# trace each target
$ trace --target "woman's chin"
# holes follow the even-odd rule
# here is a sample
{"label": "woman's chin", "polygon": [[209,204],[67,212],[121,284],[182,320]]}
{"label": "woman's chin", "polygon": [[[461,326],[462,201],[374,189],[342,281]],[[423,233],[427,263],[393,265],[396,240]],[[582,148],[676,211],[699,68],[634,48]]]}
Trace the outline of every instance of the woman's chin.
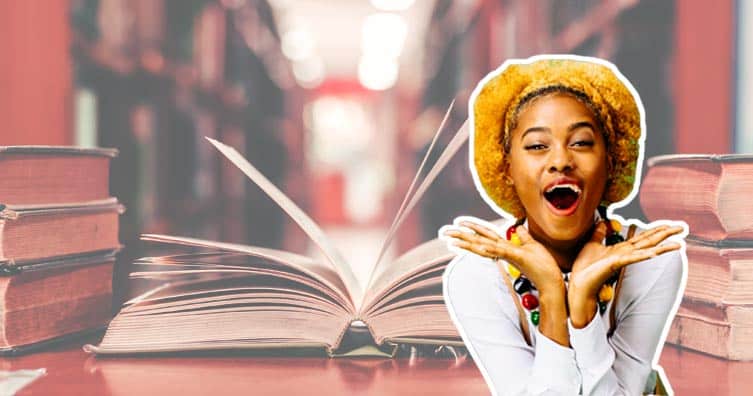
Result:
{"label": "woman's chin", "polygon": [[586,231],[575,228],[571,228],[564,230],[558,227],[546,227],[543,231],[551,241],[556,242],[569,242],[574,241],[580,239],[582,233]]}

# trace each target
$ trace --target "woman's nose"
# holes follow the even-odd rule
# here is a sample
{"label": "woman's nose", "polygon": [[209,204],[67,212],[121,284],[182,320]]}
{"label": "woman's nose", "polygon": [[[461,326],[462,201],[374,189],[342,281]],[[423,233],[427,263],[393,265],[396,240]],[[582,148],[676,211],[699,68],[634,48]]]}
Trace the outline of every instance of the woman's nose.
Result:
{"label": "woman's nose", "polygon": [[574,168],[574,164],[572,156],[568,149],[565,147],[555,147],[550,151],[549,172],[557,172],[564,173],[570,171]]}

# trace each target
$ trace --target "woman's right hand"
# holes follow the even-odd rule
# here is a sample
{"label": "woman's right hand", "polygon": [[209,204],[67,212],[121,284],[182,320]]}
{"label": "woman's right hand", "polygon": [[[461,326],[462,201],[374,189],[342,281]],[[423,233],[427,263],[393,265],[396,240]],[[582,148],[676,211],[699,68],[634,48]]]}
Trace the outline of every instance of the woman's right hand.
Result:
{"label": "woman's right hand", "polygon": [[[479,255],[494,259],[503,259],[513,264],[534,284],[541,294],[553,294],[560,295],[565,286],[562,277],[562,273],[556,262],[547,249],[532,237],[524,227],[518,227],[516,231],[520,240],[519,247],[507,240],[488,227],[469,220],[463,220],[456,225],[443,227],[441,235],[451,238],[452,245]],[[473,233],[463,232],[461,226],[473,231]]]}

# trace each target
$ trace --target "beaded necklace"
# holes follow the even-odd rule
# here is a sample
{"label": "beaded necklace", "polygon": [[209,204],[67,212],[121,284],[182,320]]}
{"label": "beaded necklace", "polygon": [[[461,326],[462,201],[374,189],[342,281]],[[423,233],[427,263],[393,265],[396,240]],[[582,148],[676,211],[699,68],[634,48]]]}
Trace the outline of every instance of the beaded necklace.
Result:
{"label": "beaded necklace", "polygon": [[[539,307],[538,292],[534,284],[521,273],[519,269],[512,264],[508,262],[506,269],[511,279],[513,279],[513,288],[515,292],[520,298],[520,302],[524,309],[529,313],[529,317],[534,326],[538,326],[540,318]],[[598,294],[598,302],[599,312],[602,316],[607,308],[608,304],[614,297],[614,288],[619,276],[619,270],[610,276],[601,288]],[[621,229],[621,224],[614,220],[606,221],[607,229],[607,235],[604,242],[608,247],[625,240],[620,233]],[[520,239],[516,232],[517,227],[522,225],[526,219],[520,219],[513,225],[508,228],[506,232],[506,239],[516,246],[522,245]],[[599,207],[599,216],[595,217],[597,222],[602,218],[607,219],[605,207]],[[563,273],[563,278],[567,287],[569,277],[569,273]]]}

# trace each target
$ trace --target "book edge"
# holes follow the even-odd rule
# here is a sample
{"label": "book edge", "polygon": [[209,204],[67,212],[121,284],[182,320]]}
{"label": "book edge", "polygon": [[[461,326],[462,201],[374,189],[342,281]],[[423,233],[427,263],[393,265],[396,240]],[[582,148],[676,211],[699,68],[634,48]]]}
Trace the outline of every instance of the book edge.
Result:
{"label": "book edge", "polygon": [[70,146],[57,146],[35,145],[20,145],[18,146],[0,146],[0,155],[5,154],[54,154],[63,155],[86,156],[101,156],[110,158],[114,158],[119,154],[119,150],[114,148],[90,148]]}
{"label": "book edge", "polygon": [[660,155],[649,158],[646,162],[648,167],[667,165],[675,163],[692,162],[704,161],[709,162],[740,162],[753,161],[753,154],[667,154],[665,155]]}

